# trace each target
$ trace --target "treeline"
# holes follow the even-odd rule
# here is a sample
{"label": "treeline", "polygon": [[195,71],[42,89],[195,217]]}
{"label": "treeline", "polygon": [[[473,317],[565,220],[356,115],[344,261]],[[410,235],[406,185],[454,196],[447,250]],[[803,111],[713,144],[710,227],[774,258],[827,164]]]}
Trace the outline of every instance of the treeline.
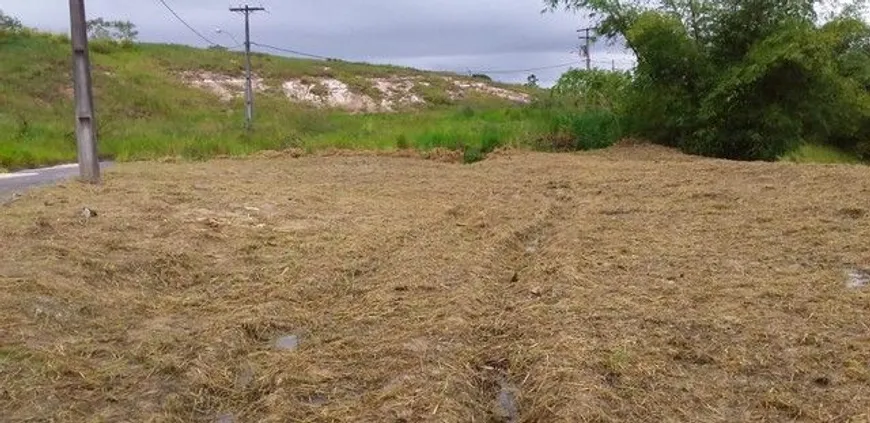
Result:
{"label": "treeline", "polygon": [[638,66],[630,73],[618,73],[573,71],[566,74],[553,90],[556,95],[582,97],[582,106],[603,109],[617,116],[622,134],[637,136],[691,153],[732,159],[775,160],[803,143],[828,144],[870,159],[870,28],[862,18],[863,4],[806,0],[545,0],[549,7],[587,11],[597,20],[601,36],[623,42],[637,56]]}

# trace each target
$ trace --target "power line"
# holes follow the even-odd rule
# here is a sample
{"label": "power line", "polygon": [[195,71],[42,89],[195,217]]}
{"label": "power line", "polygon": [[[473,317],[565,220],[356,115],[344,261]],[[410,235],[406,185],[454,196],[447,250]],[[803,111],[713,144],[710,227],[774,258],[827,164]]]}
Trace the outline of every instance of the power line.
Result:
{"label": "power line", "polygon": [[207,43],[212,46],[220,46],[220,44],[214,42],[202,34],[189,24],[177,13],[173,9],[165,0],[158,0],[171,14],[191,31]]}
{"label": "power line", "polygon": [[310,53],[307,53],[290,49],[283,48],[270,45],[251,42],[252,45],[254,45],[265,48],[300,56],[325,60],[330,60],[330,58],[328,57]]}
{"label": "power line", "polygon": [[489,74],[499,74],[522,73],[544,70],[561,68],[570,66],[578,64],[575,61],[556,65],[542,67],[525,69],[507,70],[493,70],[475,71],[472,73]]}
{"label": "power line", "polygon": [[[521,73],[544,70],[561,68],[578,64],[575,62],[569,62],[555,65],[527,69],[505,70],[495,70],[473,71],[470,73],[502,74],[517,73]],[[272,45],[264,44],[255,42],[251,42],[252,45],[273,50],[306,57],[325,60],[330,60],[335,58],[309,53],[303,52],[296,50],[279,47]]]}

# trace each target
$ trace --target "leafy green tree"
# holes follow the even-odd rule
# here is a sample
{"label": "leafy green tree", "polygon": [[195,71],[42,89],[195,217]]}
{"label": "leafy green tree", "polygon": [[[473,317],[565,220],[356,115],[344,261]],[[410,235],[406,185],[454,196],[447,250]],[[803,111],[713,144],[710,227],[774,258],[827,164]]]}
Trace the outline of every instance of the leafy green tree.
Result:
{"label": "leafy green tree", "polygon": [[12,33],[22,31],[23,27],[22,23],[16,18],[12,16],[6,14],[0,9],[0,32]]}
{"label": "leafy green tree", "polygon": [[577,108],[597,108],[604,109],[614,112],[620,112],[624,104],[624,97],[631,81],[631,75],[627,72],[615,72],[596,69],[587,70],[583,69],[571,69],[563,74],[552,88],[551,93],[565,103],[570,103]]}
{"label": "leafy green tree", "polygon": [[87,28],[90,39],[97,40],[110,40],[125,43],[131,43],[135,42],[139,34],[134,23],[127,21],[108,21],[102,18],[97,18],[87,21]]}
{"label": "leafy green tree", "polygon": [[[835,143],[861,152],[870,137],[870,28],[860,19],[863,2],[845,4],[812,0],[544,0],[550,9],[586,10],[596,20],[600,34],[611,39],[622,39],[637,57],[638,64],[625,98],[627,125],[633,132],[657,142],[678,147],[693,153],[738,159],[775,159],[803,141]],[[830,11],[821,17],[820,9]]]}

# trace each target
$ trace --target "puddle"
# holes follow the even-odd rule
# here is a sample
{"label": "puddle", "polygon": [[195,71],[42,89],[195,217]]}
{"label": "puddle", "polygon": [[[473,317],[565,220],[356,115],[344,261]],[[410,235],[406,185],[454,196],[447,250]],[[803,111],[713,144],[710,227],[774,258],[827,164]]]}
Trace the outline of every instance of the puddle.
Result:
{"label": "puddle", "polygon": [[275,343],[275,347],[280,350],[292,351],[297,349],[299,344],[299,340],[298,336],[294,335],[286,335],[288,336],[283,336],[277,339]]}
{"label": "puddle", "polygon": [[848,288],[856,289],[865,287],[870,285],[870,271],[863,269],[856,269],[858,268],[847,271],[847,279],[846,284]]}
{"label": "puddle", "polygon": [[307,399],[307,403],[313,406],[323,406],[327,404],[328,404],[328,398],[324,395],[318,394],[316,394],[311,396]]}
{"label": "puddle", "polygon": [[513,387],[509,384],[503,381],[502,384],[501,389],[497,397],[497,415],[502,418],[504,422],[513,423],[518,422],[519,414]]}
{"label": "puddle", "polygon": [[234,384],[235,388],[241,390],[246,388],[253,382],[254,378],[254,371],[251,365],[247,363],[242,365],[240,370],[235,379]]}

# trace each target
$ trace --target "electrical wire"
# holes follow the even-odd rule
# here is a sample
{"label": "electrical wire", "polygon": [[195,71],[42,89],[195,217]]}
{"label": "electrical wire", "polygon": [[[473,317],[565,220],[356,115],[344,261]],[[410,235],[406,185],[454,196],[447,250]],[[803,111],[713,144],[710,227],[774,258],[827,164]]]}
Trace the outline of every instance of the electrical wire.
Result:
{"label": "electrical wire", "polygon": [[270,45],[251,42],[251,45],[253,45],[265,48],[287,53],[306,57],[320,59],[325,60],[329,60],[329,57],[308,53],[303,52],[290,49],[287,49]]}
{"label": "electrical wire", "polygon": [[[507,70],[474,71],[470,73],[491,74],[500,74],[523,73],[544,70],[561,68],[571,66],[578,65],[577,61],[548,66],[525,69]],[[325,60],[330,60],[330,57],[289,49],[261,43],[251,42],[251,45],[300,56]]]}
{"label": "electrical wire", "polygon": [[[229,50],[243,46],[244,44],[231,47],[227,47],[213,41],[194,28],[169,5],[166,0],[158,0],[175,18],[201,39],[211,46],[218,46],[227,48]],[[489,74],[512,74],[554,69],[577,65],[577,62],[569,62],[555,65],[524,69],[506,70],[486,70],[474,71],[470,73]],[[288,49],[271,45],[251,42],[251,45],[300,56],[324,60],[331,60],[330,57]]]}
{"label": "electrical wire", "polygon": [[577,62],[570,62],[556,65],[541,67],[525,69],[509,70],[494,70],[474,71],[471,73],[488,74],[500,74],[523,73],[544,70],[561,68],[575,65],[579,65]]}
{"label": "electrical wire", "polygon": [[158,0],[171,14],[191,31],[196,35],[207,43],[211,46],[221,46],[220,44],[213,41],[206,37],[189,24],[177,13],[173,9],[165,0]]}

